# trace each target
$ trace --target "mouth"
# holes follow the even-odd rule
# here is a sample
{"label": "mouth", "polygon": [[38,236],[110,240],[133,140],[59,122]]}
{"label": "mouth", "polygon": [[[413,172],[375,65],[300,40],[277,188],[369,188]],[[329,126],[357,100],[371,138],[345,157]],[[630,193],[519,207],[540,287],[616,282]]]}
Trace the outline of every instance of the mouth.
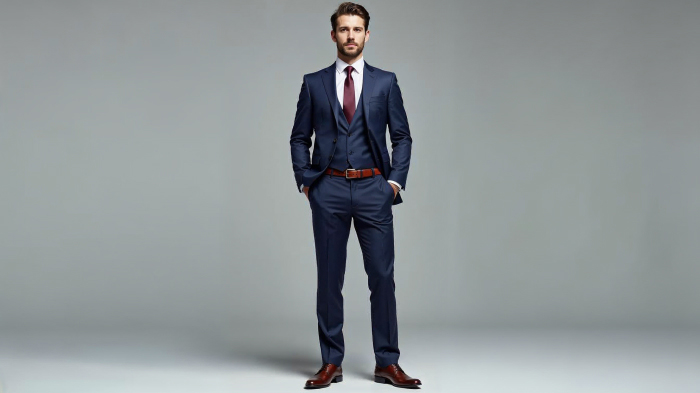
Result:
{"label": "mouth", "polygon": [[357,45],[355,44],[348,44],[345,46],[348,46],[353,47]]}

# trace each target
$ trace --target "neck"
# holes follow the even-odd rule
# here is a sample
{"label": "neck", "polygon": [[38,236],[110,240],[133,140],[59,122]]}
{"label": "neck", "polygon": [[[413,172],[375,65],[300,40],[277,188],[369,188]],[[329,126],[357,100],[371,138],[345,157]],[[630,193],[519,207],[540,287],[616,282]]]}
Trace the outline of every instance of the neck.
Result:
{"label": "neck", "polygon": [[354,64],[357,61],[361,58],[362,58],[362,54],[361,53],[354,57],[350,57],[346,56],[339,52],[338,51],[337,56],[338,58],[350,65]]}

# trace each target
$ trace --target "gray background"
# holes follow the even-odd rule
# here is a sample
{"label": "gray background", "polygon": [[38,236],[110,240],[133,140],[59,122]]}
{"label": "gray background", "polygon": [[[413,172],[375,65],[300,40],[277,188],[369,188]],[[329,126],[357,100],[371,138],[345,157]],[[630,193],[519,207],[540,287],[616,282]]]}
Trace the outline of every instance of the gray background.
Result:
{"label": "gray background", "polygon": [[[38,329],[210,329],[235,331],[241,326],[304,324],[315,349],[315,259],[310,210],[306,198],[295,189],[288,144],[302,75],[328,66],[336,59],[328,19],[339,2],[215,1],[1,1],[0,12],[0,329],[11,332]],[[631,1],[478,0],[465,2],[366,1],[371,18],[365,61],[398,75],[414,142],[411,166],[403,203],[395,207],[396,285],[400,326],[527,327],[642,327],[697,328],[700,324],[700,179],[700,114],[700,1]],[[345,290],[346,321],[369,331],[369,293],[356,234],[351,232]]]}

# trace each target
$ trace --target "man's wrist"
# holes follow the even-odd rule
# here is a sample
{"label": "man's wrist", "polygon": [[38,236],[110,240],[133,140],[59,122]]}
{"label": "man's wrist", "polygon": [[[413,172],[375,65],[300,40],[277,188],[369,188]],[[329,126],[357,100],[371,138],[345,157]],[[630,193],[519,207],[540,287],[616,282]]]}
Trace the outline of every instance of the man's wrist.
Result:
{"label": "man's wrist", "polygon": [[401,191],[403,188],[400,184],[392,180],[388,180],[388,182],[397,186],[399,191]]}

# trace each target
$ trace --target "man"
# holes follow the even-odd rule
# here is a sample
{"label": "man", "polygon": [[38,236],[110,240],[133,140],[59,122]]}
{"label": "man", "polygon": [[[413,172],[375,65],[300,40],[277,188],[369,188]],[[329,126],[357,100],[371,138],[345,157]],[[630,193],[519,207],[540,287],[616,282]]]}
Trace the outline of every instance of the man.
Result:
{"label": "man", "polygon": [[[398,189],[405,189],[410,159],[412,141],[400,91],[395,74],[372,66],[364,61],[362,51],[369,37],[369,14],[362,5],[346,2],[341,4],[331,17],[331,38],[337,47],[337,59],[329,67],[304,75],[290,139],[292,164],[299,192],[304,192],[311,206],[317,266],[317,319],[323,366],[306,384],[306,388],[328,387],[333,382],[342,382],[342,363],[344,355],[342,289],[346,265],[347,245],[352,219],[360,243],[370,291],[372,331],[375,360],[375,381],[402,387],[418,387],[420,380],[407,376],[398,364],[399,355],[394,275],[394,239],[392,206],[403,202]],[[390,160],[385,137],[387,124],[392,144],[392,156]],[[316,135],[311,158],[309,152],[314,131]]]}

